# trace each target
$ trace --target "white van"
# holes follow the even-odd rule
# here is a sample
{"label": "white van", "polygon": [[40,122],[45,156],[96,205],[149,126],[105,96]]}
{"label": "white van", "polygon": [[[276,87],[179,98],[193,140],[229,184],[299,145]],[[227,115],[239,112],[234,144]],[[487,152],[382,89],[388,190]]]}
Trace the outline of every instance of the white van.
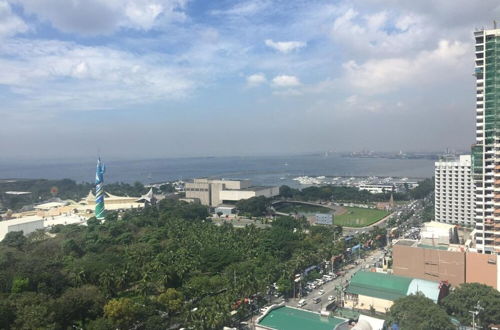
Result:
{"label": "white van", "polygon": [[300,307],[304,307],[302,306],[306,305],[306,300],[304,299],[302,299],[298,301],[297,306]]}

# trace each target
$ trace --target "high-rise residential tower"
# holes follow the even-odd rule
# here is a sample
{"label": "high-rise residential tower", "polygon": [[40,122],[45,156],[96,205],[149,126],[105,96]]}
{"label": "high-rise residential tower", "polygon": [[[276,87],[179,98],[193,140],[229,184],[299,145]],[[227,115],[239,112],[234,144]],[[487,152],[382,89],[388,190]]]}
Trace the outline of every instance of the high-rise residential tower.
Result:
{"label": "high-rise residential tower", "polygon": [[471,226],[474,224],[474,187],[472,182],[471,169],[471,155],[461,155],[458,157],[444,157],[435,163],[435,220],[441,222],[460,225]]}
{"label": "high-rise residential tower", "polygon": [[476,107],[476,143],[472,148],[472,170],[475,189],[475,199],[476,245],[478,252],[490,254],[500,254],[500,29],[495,29],[489,30],[482,30],[474,32],[475,44]]}

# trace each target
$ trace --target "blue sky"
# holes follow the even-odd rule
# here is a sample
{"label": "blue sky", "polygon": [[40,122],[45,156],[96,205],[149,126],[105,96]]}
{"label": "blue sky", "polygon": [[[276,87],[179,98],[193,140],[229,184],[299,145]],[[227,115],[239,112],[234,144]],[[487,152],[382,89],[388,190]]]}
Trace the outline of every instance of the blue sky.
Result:
{"label": "blue sky", "polygon": [[0,151],[8,158],[83,158],[96,155],[97,149],[110,157],[133,158],[220,155],[280,154],[327,150],[439,150],[447,148],[467,149],[474,140],[474,96],[472,31],[477,27],[490,26],[493,19],[500,18],[500,3],[490,0],[356,0],[346,1],[292,0],[218,1],[184,0],[0,0]]}

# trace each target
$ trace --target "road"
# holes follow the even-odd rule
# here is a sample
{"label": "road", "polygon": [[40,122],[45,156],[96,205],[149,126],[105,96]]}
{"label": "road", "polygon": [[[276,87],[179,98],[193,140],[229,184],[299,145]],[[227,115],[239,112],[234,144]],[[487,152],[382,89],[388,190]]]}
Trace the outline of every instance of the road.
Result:
{"label": "road", "polygon": [[[364,259],[358,259],[358,265],[354,266],[353,264],[345,266],[344,268],[353,267],[346,270],[342,269],[341,271],[345,271],[344,275],[338,277],[332,281],[324,284],[320,287],[315,289],[306,296],[302,297],[306,300],[307,304],[301,308],[319,313],[323,307],[329,303],[328,296],[332,295],[337,298],[338,292],[334,289],[339,286],[345,286],[356,272],[362,269],[365,269],[366,265],[371,265],[379,258],[384,256],[383,250],[370,251]],[[298,301],[303,298],[290,298],[285,305],[297,308]],[[314,304],[312,300],[316,297],[321,297],[321,303]],[[322,296],[319,292],[322,288],[325,292]]]}

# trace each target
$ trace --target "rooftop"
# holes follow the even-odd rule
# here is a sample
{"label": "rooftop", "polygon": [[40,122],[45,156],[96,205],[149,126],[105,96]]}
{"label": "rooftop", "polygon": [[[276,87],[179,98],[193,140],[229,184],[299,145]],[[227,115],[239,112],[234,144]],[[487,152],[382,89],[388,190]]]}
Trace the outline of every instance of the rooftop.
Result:
{"label": "rooftop", "polygon": [[422,225],[424,225],[423,229],[437,228],[442,229],[451,229],[456,227],[456,225],[453,225],[435,221],[429,221],[431,222],[426,222]]}
{"label": "rooftop", "polygon": [[409,246],[413,246],[418,242],[415,240],[403,239],[399,239],[394,245],[400,245]]}
{"label": "rooftop", "polygon": [[394,301],[395,300],[402,297],[419,292],[423,293],[428,298],[436,302],[439,294],[439,283],[437,282],[430,281],[382,273],[359,271],[352,278],[347,290],[348,293],[361,295]]}
{"label": "rooftop", "polygon": [[399,298],[406,296],[408,291],[408,288],[412,280],[411,278],[381,273],[372,272],[358,271],[352,278],[347,289],[348,293],[373,297],[393,301]]}
{"label": "rooftop", "polygon": [[320,316],[320,314],[294,308],[288,307],[280,307],[269,312],[258,324],[272,329],[281,330],[303,330],[307,329],[322,330],[332,330],[337,325],[345,321],[345,320],[337,318]]}
{"label": "rooftop", "polygon": [[[272,188],[272,186],[253,186],[249,187],[240,189],[237,190],[244,191],[258,191],[260,190]],[[233,190],[231,189],[225,189],[228,190]]]}
{"label": "rooftop", "polygon": [[416,246],[423,248],[439,250],[441,250],[445,251],[449,249],[449,246],[445,245],[433,245],[423,244],[419,244]]}

